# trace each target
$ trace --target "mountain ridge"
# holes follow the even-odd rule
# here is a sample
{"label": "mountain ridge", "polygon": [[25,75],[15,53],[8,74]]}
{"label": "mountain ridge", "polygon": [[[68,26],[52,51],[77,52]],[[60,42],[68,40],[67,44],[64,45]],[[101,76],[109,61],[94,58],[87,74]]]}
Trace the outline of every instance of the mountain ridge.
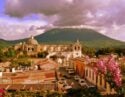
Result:
{"label": "mountain ridge", "polygon": [[[35,36],[35,39],[38,40],[39,43],[44,44],[66,44],[73,43],[77,40],[78,40],[84,45],[88,47],[100,48],[111,47],[125,47],[125,42],[120,42],[122,41],[112,39],[104,35],[99,33],[94,30],[86,28],[80,28],[82,29],[76,28],[56,28],[49,30],[39,35]],[[27,38],[25,39],[18,40],[12,41],[4,41],[10,44],[15,44],[26,40]]]}
{"label": "mountain ridge", "polygon": [[108,47],[112,46],[113,47],[122,46],[120,45],[125,46],[125,43],[118,40],[115,40],[97,32],[95,30],[84,28],[80,29],[76,28],[54,28],[56,29],[52,29],[40,35],[36,36],[36,38],[40,43],[42,40],[43,44],[44,42],[47,43],[57,43],[57,44],[65,42],[65,43],[69,43],[73,42],[72,43],[78,39],[79,39],[82,44],[87,46],[90,47],[96,47],[100,45],[100,46],[102,49],[104,45],[104,47]]}

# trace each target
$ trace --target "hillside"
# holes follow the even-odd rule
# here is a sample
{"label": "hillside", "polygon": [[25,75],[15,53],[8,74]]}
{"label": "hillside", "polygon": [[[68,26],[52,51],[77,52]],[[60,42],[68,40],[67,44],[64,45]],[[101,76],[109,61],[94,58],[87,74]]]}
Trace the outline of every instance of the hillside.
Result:
{"label": "hillside", "polygon": [[39,42],[43,43],[47,43],[54,44],[54,43],[58,44],[63,43],[63,44],[67,43],[71,43],[77,40],[78,38],[82,44],[89,47],[99,48],[102,47],[100,48],[105,47],[125,47],[125,43],[123,42],[118,41],[105,36],[93,30],[89,29],[79,29],[75,28],[77,29],[71,28],[65,28],[61,29],[53,29],[46,32],[40,35],[36,36],[36,38]]}
{"label": "hillside", "polygon": [[0,39],[0,48],[4,48],[9,46],[10,45],[12,44],[2,39]]}
{"label": "hillside", "polygon": [[[71,28],[67,28],[59,29],[61,28],[58,28],[54,29],[47,31],[44,33],[35,37],[35,39],[37,39],[39,43],[45,44],[43,43],[52,44],[67,44],[74,43],[78,38],[84,46],[97,48],[114,47],[125,47],[125,43],[123,42],[121,42],[117,40],[112,39],[101,34],[95,31],[90,29],[87,29],[83,28],[85,29]],[[27,39],[22,39],[24,40],[8,41],[0,40],[0,47],[4,47],[10,45],[10,44],[14,44],[18,43],[22,41],[24,41]]]}

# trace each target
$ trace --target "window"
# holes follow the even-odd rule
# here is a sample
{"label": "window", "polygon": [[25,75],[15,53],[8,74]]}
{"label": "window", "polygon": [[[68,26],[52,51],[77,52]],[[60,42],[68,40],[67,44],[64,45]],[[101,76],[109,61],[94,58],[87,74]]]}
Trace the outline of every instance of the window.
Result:
{"label": "window", "polygon": [[100,85],[102,85],[102,76],[100,76]]}
{"label": "window", "polygon": [[86,76],[88,76],[88,70],[86,70]]}
{"label": "window", "polygon": [[78,50],[80,50],[80,46],[78,46]]}
{"label": "window", "polygon": [[28,52],[30,49],[31,48],[28,48]]}
{"label": "window", "polygon": [[92,80],[94,80],[94,72],[92,72]]}
{"label": "window", "polygon": [[77,50],[77,47],[75,45],[75,50]]}
{"label": "window", "polygon": [[106,89],[107,88],[106,84],[106,80],[105,82],[104,85],[105,83],[104,88]]}
{"label": "window", "polygon": [[96,85],[98,82],[98,76],[96,74]]}
{"label": "window", "polygon": [[91,79],[91,70],[89,70],[89,76]]}
{"label": "window", "polygon": [[21,51],[21,48],[19,48],[18,51]]}
{"label": "window", "polygon": [[32,48],[32,51],[34,51],[34,48]]}

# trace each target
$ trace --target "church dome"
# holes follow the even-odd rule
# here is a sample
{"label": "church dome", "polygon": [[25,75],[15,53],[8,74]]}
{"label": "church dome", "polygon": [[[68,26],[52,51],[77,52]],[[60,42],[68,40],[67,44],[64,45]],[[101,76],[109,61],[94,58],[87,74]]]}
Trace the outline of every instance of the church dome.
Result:
{"label": "church dome", "polygon": [[26,43],[29,44],[34,45],[38,45],[38,41],[33,38],[35,37],[31,36],[27,41]]}

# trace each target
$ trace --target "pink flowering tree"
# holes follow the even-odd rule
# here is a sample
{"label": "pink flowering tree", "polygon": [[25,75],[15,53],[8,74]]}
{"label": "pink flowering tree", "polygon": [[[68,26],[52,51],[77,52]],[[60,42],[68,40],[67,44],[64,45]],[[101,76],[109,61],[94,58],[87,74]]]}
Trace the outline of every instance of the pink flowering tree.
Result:
{"label": "pink flowering tree", "polygon": [[106,81],[110,84],[111,88],[113,88],[117,89],[121,88],[122,84],[122,78],[121,71],[119,65],[116,61],[115,58],[114,58],[111,56],[106,59],[99,59],[96,65],[95,69],[96,73],[99,73],[104,74]]}
{"label": "pink flowering tree", "polygon": [[4,97],[5,93],[5,90],[2,88],[0,88],[0,97]]}

